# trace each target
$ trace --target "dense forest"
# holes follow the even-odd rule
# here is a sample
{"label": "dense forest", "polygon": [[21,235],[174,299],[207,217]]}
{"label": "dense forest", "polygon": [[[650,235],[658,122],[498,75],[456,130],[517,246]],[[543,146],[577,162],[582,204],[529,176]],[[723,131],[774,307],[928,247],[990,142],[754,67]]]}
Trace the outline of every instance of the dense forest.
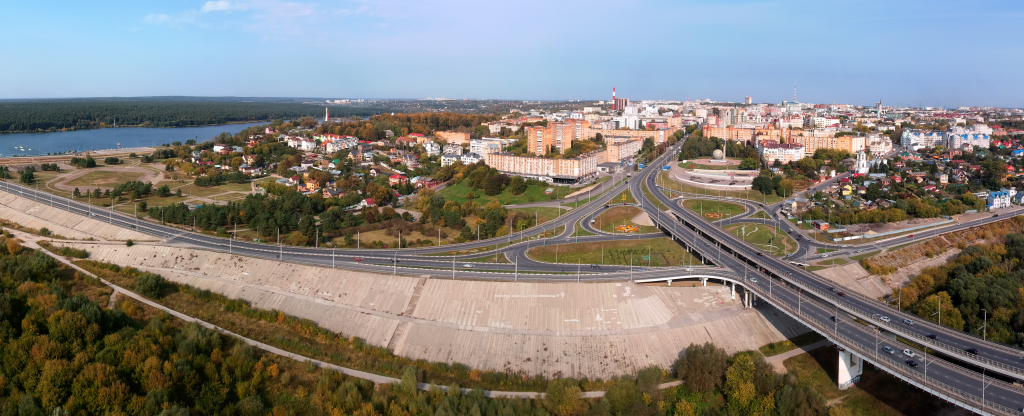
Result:
{"label": "dense forest", "polygon": [[[213,102],[112,101],[87,102],[29,101],[0,103],[0,131],[5,132],[68,129],[85,129],[112,126],[116,120],[117,125],[155,127],[176,127],[210,125],[240,122],[268,121],[276,119],[295,119],[306,116],[323,117],[324,107],[293,103]],[[339,117],[352,116],[368,116],[376,112],[359,108],[339,107],[333,108],[330,115]]]}

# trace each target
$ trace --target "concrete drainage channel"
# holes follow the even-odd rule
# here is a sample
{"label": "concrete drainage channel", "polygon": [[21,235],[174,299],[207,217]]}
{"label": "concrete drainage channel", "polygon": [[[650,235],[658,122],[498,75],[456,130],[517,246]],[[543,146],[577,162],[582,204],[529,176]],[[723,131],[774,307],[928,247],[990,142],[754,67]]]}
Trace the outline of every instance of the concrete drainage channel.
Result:
{"label": "concrete drainage channel", "polygon": [[[97,279],[114,290],[114,295],[128,296],[149,306],[168,313],[187,322],[194,322],[207,328],[215,330],[224,335],[231,336],[244,342],[249,345],[279,356],[302,362],[310,362],[321,368],[332,370],[353,377],[370,381],[378,384],[383,383],[393,384],[402,382],[397,378],[389,377],[344,367],[292,353],[264,343],[244,337],[199,319],[181,313],[152,301],[138,294],[116,285],[97,276],[74,264],[65,258],[40,247],[39,250],[82,273]],[[490,398],[544,398],[545,392],[523,392],[482,390],[484,396]],[[417,389],[425,391],[435,387],[447,392],[448,386],[425,383],[417,383]],[[606,391],[588,391],[580,395],[585,398],[599,398],[604,397]],[[680,385],[682,381],[673,381],[658,385],[658,389],[666,389]],[[475,389],[461,388],[462,392],[467,394]]]}

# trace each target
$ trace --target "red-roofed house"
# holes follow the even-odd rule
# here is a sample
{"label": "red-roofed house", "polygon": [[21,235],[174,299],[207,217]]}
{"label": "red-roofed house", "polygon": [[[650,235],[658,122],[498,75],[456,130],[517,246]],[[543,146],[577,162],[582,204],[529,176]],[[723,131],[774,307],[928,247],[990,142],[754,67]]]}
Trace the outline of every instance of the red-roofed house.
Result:
{"label": "red-roofed house", "polygon": [[399,184],[403,183],[408,182],[408,178],[404,176],[398,174],[394,174],[389,177],[389,184],[393,186]]}
{"label": "red-roofed house", "polygon": [[376,205],[374,199],[375,198],[365,198],[365,199],[361,201],[359,205],[360,205],[361,208],[370,207],[375,207]]}

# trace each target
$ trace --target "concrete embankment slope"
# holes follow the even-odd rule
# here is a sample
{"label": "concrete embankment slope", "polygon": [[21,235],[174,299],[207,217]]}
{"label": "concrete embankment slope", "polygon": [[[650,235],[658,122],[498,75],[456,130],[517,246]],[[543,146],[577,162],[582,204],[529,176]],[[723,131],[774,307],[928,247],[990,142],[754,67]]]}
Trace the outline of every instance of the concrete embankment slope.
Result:
{"label": "concrete embankment slope", "polygon": [[694,287],[651,287],[622,283],[579,284],[573,283],[517,283],[465,281],[389,275],[291,264],[204,251],[144,244],[131,247],[75,242],[61,243],[89,250],[91,258],[158,273],[169,279],[249,301],[256,307],[281,310],[288,314],[314,320],[326,328],[391,348],[396,354],[416,359],[461,363],[480,370],[513,371],[547,376],[602,377],[633,373],[647,365],[670,366],[686,345],[711,341],[731,351],[747,350],[807,331],[805,327],[777,315],[774,310],[743,309],[722,286]]}
{"label": "concrete embankment slope", "polygon": [[[124,228],[113,226],[100,220],[70,213],[64,210],[8,193],[0,191],[0,217],[27,227],[36,229],[47,228],[55,234],[74,239],[85,239],[92,238],[106,240],[117,240],[156,241],[155,237]],[[54,197],[55,203],[60,203],[60,198]],[[97,213],[103,210],[97,208]]]}

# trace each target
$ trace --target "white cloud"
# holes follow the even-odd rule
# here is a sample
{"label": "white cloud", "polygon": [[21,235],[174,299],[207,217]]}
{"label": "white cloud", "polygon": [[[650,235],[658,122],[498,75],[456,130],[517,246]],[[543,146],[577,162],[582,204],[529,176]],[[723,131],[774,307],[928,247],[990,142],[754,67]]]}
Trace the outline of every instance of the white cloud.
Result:
{"label": "white cloud", "polygon": [[229,1],[225,0],[220,0],[218,1],[208,1],[204,4],[202,8],[202,12],[219,11],[224,11],[241,8]]}

